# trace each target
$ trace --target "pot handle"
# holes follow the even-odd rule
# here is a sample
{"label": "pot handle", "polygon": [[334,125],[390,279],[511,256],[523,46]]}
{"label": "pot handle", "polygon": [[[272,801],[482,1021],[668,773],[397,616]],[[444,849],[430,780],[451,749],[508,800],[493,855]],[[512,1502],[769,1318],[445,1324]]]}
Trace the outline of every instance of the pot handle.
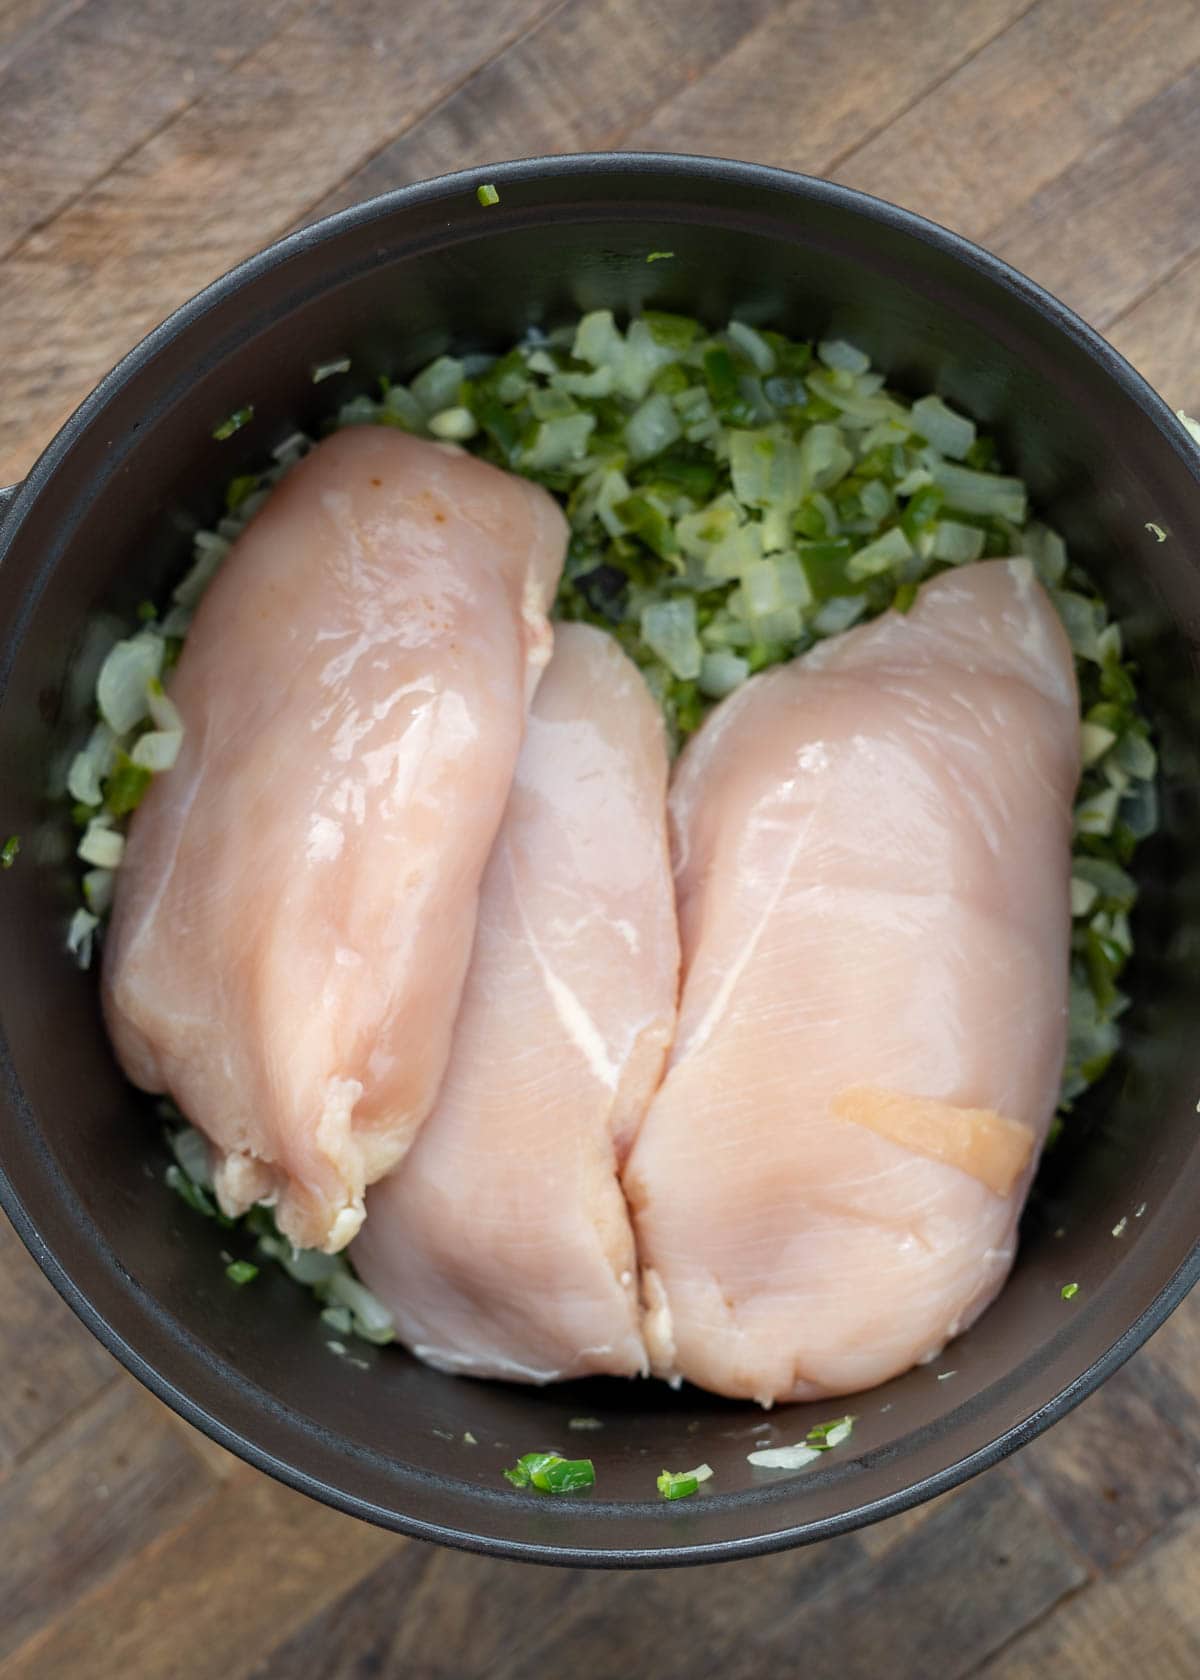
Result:
{"label": "pot handle", "polygon": [[3,526],[6,516],[14,501],[21,486],[17,484],[5,487],[0,486],[0,526]]}

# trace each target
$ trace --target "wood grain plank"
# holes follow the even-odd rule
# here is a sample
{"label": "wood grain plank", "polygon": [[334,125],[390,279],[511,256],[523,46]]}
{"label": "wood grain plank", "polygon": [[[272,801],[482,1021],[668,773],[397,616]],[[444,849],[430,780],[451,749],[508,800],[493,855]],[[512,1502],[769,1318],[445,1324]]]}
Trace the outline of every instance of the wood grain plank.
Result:
{"label": "wood grain plank", "polygon": [[921,93],[982,47],[1022,11],[1030,0],[925,0],[795,0],[774,9],[766,22],[707,77],[663,104],[647,122],[625,134],[625,144],[730,155],[817,173],[823,173],[838,154],[862,140],[864,134],[897,116]]}
{"label": "wood grain plank", "polygon": [[1200,10],[1192,0],[1156,0],[1150,5],[1123,0],[1042,0],[894,123],[843,158],[834,171],[840,181],[902,204],[980,241],[1074,163],[1086,158],[1119,124],[1177,80],[1181,72],[1200,56]]}
{"label": "wood grain plank", "polygon": [[251,1470],[243,1470],[174,1532],[144,1552],[0,1665],[2,1680],[47,1680],[48,1676],[80,1675],[96,1680],[239,1680],[263,1650],[268,1650],[405,1543],[362,1522],[339,1515]]}
{"label": "wood grain plank", "polygon": [[843,1680],[846,1675],[888,1674],[911,1680],[935,1674],[942,1680],[968,1674],[984,1656],[1056,1604],[1086,1579],[1084,1567],[1037,1510],[1002,1473],[979,1479],[937,1505],[857,1579],[852,1593],[833,1596],[820,1616],[806,1617],[795,1631],[803,1638],[806,1672],[826,1680]]}
{"label": "wood grain plank", "polygon": [[1196,255],[1127,310],[1106,329],[1112,343],[1176,409],[1181,408],[1194,415],[1200,413],[1200,255]]}
{"label": "wood grain plank", "polygon": [[753,24],[771,10],[771,0],[747,0],[735,7],[721,0],[665,0],[656,8],[654,28],[639,27],[638,8],[629,0],[569,0],[566,5],[476,76],[414,129],[397,140],[320,202],[318,214],[420,178],[494,159],[614,146],[622,132],[652,111],[665,94],[697,78],[723,58]]}
{"label": "wood grain plank", "polygon": [[1194,1511],[1158,1543],[1145,1549],[1127,1569],[1095,1582],[1027,1632],[979,1670],[979,1680],[1100,1680],[1130,1675],[1150,1680],[1193,1680],[1200,1671],[1200,1526]]}
{"label": "wood grain plank", "polygon": [[[629,0],[574,0],[338,189],[320,208],[332,208],[426,175],[492,158],[615,146],[734,155],[819,170],[859,129],[866,113],[893,112],[1014,14],[1025,0],[864,0],[848,8],[838,0],[791,0],[791,4],[730,6],[719,0],[659,7],[653,33],[631,26]],[[896,58],[890,32],[898,19],[911,28],[921,17],[921,50]]]}
{"label": "wood grain plank", "polygon": [[0,1532],[5,1538],[0,1576],[0,1659],[70,1610],[81,1596],[166,1531],[175,1527],[212,1494],[215,1484],[169,1420],[166,1410],[138,1389],[131,1379],[123,1378],[51,1437],[0,1485]]}
{"label": "wood grain plank", "polygon": [[[655,1645],[654,1680],[690,1680],[696,1673],[719,1673],[723,1680],[758,1680],[802,1672],[807,1680],[845,1680],[846,1676],[888,1675],[891,1680],[955,1680],[1085,1579],[1085,1571],[1040,1512],[1006,1479],[994,1477],[972,1483],[910,1530],[902,1543],[871,1559],[844,1540],[798,1553],[693,1573],[606,1582],[579,1595],[546,1644],[494,1669],[496,1680],[521,1680],[525,1675],[571,1668],[583,1680],[640,1672],[651,1630],[671,1630]],[[953,1638],[947,1638],[948,1606],[953,1606]]]}
{"label": "wood grain plank", "polygon": [[[142,0],[133,8],[124,0],[94,0],[81,11],[42,36],[0,76],[0,254],[33,228],[46,222],[90,183],[102,176],[122,155],[179,112],[308,4],[310,0],[260,0],[248,7],[239,0],[211,0],[199,7],[173,0]],[[56,119],[64,108],[73,114],[70,123]]]}
{"label": "wood grain plank", "polygon": [[[770,1654],[750,1629],[794,1614],[863,1560],[855,1540],[849,1539],[773,1557],[655,1574],[546,1570],[458,1554],[429,1554],[393,1560],[293,1637],[253,1671],[252,1680],[356,1680],[364,1674],[453,1676],[455,1680],[503,1680],[569,1673],[579,1680],[654,1673],[654,1680],[672,1680],[677,1674],[720,1674],[723,1680],[739,1680],[745,1669],[729,1663],[729,1647],[745,1639],[761,1659]],[[389,1605],[405,1604],[404,1617],[389,1616]],[[768,1666],[756,1670],[762,1680],[776,1671]]]}
{"label": "wood grain plank", "polygon": [[[1097,1567],[1108,1570],[1122,1563],[1180,1514],[1200,1501],[1200,1404],[1195,1391],[1169,1358],[1159,1357],[1153,1349],[1115,1374],[1060,1426],[1051,1430],[1014,1457],[1010,1473],[1044,1505],[1081,1551]],[[1200,1326],[1200,1304],[1181,1309]]]}
{"label": "wood grain plank", "polygon": [[30,235],[0,269],[0,313],[5,341],[0,408],[0,484],[19,479],[37,450],[102,373],[146,330],[206,282],[289,226],[328,184],[342,178],[551,8],[556,0],[458,0],[451,29],[437,7],[394,5],[391,0],[359,0],[353,8],[324,0],[237,67],[43,230]]}
{"label": "wood grain plank", "polygon": [[[531,1567],[422,1545],[409,1545],[269,1653],[263,1653],[246,1680],[360,1680],[366,1676],[443,1676],[457,1680],[495,1674],[498,1663],[519,1661],[582,1593],[604,1591],[600,1578],[583,1572]],[[529,1675],[561,1672],[553,1667],[527,1670]]]}
{"label": "wood grain plank", "polygon": [[[803,1672],[807,1680],[833,1680],[886,1673],[894,1680],[915,1680],[932,1672],[955,1680],[1087,1576],[1048,1522],[1010,1481],[990,1477],[897,1522],[887,1545],[856,1536],[773,1557],[663,1574],[627,1575],[533,1571],[477,1558],[410,1553],[391,1561],[298,1632],[254,1670],[253,1680],[356,1680],[360,1675],[428,1673],[429,1652],[438,1652],[438,1673],[461,1680],[524,1680],[528,1675],[571,1673],[579,1680],[654,1672],[655,1680],[689,1680],[697,1674],[720,1674],[723,1680],[761,1680]],[[954,1639],[946,1639],[947,1607],[954,1605]],[[397,1602],[406,1605],[402,1619],[388,1615]]]}
{"label": "wood grain plank", "polygon": [[0,69],[8,64],[33,41],[79,10],[86,0],[0,0]]}
{"label": "wood grain plank", "polygon": [[4,1403],[0,1408],[0,1482],[10,1466],[118,1376],[118,1366],[100,1344],[87,1332],[37,1268],[4,1216],[0,1213],[0,1357]]}
{"label": "wood grain plank", "polygon": [[189,1451],[203,1462],[211,1478],[220,1481],[228,1480],[241,1471],[243,1462],[174,1412],[164,1408],[164,1414],[171,1425],[185,1441]]}
{"label": "wood grain plank", "polygon": [[1033,275],[1101,329],[1200,247],[1200,70],[1199,66],[1136,111],[1081,163],[1063,173],[992,229],[988,242],[1018,267]]}

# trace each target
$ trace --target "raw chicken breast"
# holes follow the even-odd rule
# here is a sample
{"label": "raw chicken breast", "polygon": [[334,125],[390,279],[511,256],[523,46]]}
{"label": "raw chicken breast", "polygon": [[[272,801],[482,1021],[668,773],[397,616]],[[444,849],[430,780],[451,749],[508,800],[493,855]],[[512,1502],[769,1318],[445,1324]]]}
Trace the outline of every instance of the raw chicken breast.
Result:
{"label": "raw chicken breast", "polygon": [[215,1146],[217,1195],[230,1214],[261,1200],[274,1202],[279,1226],[298,1245],[340,1249],[362,1223],[364,1187],[400,1160],[435,1099],[474,932],[479,882],[504,808],[530,697],[552,646],[547,614],[565,553],[566,522],[546,492],[455,450],[378,427],[343,431],[321,444],[287,477],[236,544],[201,603],[170,689],[187,728],[176,768],[156,781],[133,820],[106,947],[103,1004],[119,1060],[136,1085],[169,1093]]}
{"label": "raw chicken breast", "polygon": [[685,972],[679,1026],[669,1069],[624,1174],[644,1270],[645,1334],[654,1369],[734,1397],[800,1401],[865,1389],[933,1356],[996,1295],[1013,1257],[1017,1217],[1057,1095],[1067,1026],[1071,804],[1079,770],[1079,719],[1070,647],[1028,560],[977,564],[926,583],[908,616],[890,613],[746,684],[717,709],[681,758],[670,797]]}
{"label": "raw chicken breast", "polygon": [[667,753],[661,716],[639,673],[608,635],[583,625],[559,625],[554,656],[534,701],[509,804],[484,880],[476,939],[446,1079],[433,1112],[405,1163],[368,1194],[368,1219],[351,1252],[362,1277],[393,1311],[399,1336],[426,1360],[447,1370],[540,1382],[598,1372],[633,1374],[647,1367],[640,1333],[633,1238],[617,1173],[658,1082],[674,1024],[678,975],[678,940],[666,835]]}

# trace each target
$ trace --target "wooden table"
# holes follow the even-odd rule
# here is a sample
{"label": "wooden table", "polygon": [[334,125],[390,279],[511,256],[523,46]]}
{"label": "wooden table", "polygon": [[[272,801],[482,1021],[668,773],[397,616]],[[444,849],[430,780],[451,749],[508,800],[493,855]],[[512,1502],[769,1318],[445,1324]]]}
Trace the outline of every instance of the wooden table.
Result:
{"label": "wooden table", "polygon": [[[610,146],[709,151],[825,174],[907,204],[985,242],[1056,291],[1109,336],[1173,402],[1200,412],[1200,2],[1192,0],[736,0],[252,0],[0,0],[0,484],[20,478],[53,430],[110,364],[174,306],[231,264],[313,213],[425,175],[500,157]],[[570,1574],[484,1560],[402,1541],[302,1500],[216,1450],[139,1389],[74,1322],[5,1227],[0,1232],[0,1668],[4,1680],[333,1680],[337,1677],[614,1676],[828,1677],[1196,1680],[1200,1658],[1200,1300],[1183,1311],[1072,1419],[1007,1464],[920,1511],[820,1548],[732,1565],[652,1575]]]}

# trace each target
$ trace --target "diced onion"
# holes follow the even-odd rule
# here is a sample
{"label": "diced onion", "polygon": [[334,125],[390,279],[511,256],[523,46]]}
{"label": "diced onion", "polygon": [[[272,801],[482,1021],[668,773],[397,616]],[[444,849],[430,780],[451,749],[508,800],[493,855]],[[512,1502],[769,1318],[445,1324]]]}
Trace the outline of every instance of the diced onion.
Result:
{"label": "diced onion", "polygon": [[955,564],[969,563],[981,557],[985,544],[985,534],[981,529],[947,519],[938,521],[934,528],[930,553],[932,558]]}
{"label": "diced onion", "polygon": [[631,456],[636,461],[642,461],[660,453],[681,436],[682,430],[674,407],[669,397],[659,392],[645,399],[625,424],[625,435]]}
{"label": "diced onion", "polygon": [[478,427],[474,416],[468,408],[460,405],[445,409],[432,416],[428,423],[428,430],[442,440],[459,442],[468,440],[476,434]]}
{"label": "diced onion", "polygon": [[740,656],[724,650],[706,651],[702,658],[698,681],[701,692],[711,699],[721,699],[741,685],[749,674],[749,662]]}
{"label": "diced onion", "polygon": [[627,333],[624,353],[616,373],[616,388],[631,400],[639,401],[645,396],[651,381],[659,370],[675,360],[677,352],[673,347],[660,343],[645,321],[639,319],[632,323]]}
{"label": "diced onion", "polygon": [[1157,755],[1154,747],[1145,735],[1133,732],[1127,732],[1121,736],[1116,751],[1116,760],[1128,774],[1136,779],[1151,780],[1157,773]]}
{"label": "diced onion", "polygon": [[595,367],[606,365],[613,368],[619,359],[623,348],[623,342],[611,311],[601,310],[584,315],[578,323],[571,352],[575,359],[586,362]]}
{"label": "diced onion", "polygon": [[892,512],[894,504],[892,495],[885,484],[876,478],[866,482],[859,493],[859,498],[863,513],[867,517],[877,522],[882,521]]}
{"label": "diced onion", "polygon": [[585,399],[606,397],[611,394],[614,384],[614,374],[612,366],[602,365],[587,373],[578,372],[569,370],[558,372],[552,377],[552,384],[568,394]]}
{"label": "diced onion", "polygon": [[964,457],[975,441],[976,433],[974,422],[951,409],[935,394],[920,399],[912,405],[911,414],[914,429],[934,448],[944,455],[958,460]]}
{"label": "diced onion", "polygon": [[347,355],[314,366],[311,373],[312,383],[318,384],[333,376],[349,371],[351,366],[351,360]]}
{"label": "diced onion", "polygon": [[762,1468],[791,1470],[802,1468],[822,1457],[822,1451],[802,1442],[788,1447],[760,1449],[747,1454],[747,1460],[751,1465]]}
{"label": "diced onion", "polygon": [[285,1242],[281,1246],[283,1251],[275,1256],[293,1279],[308,1286],[330,1284],[338,1277],[345,1266],[345,1262],[333,1255],[328,1255],[317,1249],[299,1249]]}
{"label": "diced onion", "polygon": [[90,966],[94,933],[99,924],[99,918],[88,910],[81,908],[75,911],[68,929],[67,948],[70,953],[75,956],[80,967],[85,969]]}
{"label": "diced onion", "polygon": [[1100,660],[1100,629],[1103,618],[1103,609],[1095,602],[1072,591],[1052,590],[1051,597],[1066,631],[1074,652],[1078,657],[1094,661]]}
{"label": "diced onion", "polygon": [[846,575],[852,581],[860,581],[893,569],[912,555],[912,547],[900,526],[893,526],[876,539],[851,555],[846,564]]}
{"label": "diced onion", "polygon": [[915,494],[918,490],[932,485],[933,481],[932,475],[928,468],[923,466],[918,466],[909,470],[895,485],[895,494],[906,498]]}
{"label": "diced onion", "polygon": [[82,860],[100,868],[115,869],[121,864],[125,844],[124,837],[109,826],[104,819],[93,819],[88,825],[77,848],[77,854]]}
{"label": "diced onion", "polygon": [[103,719],[118,736],[126,733],[149,714],[148,686],[161,672],[165,643],[160,635],[147,631],[114,645],[105,659],[97,679],[97,702]]}
{"label": "diced onion", "polygon": [[84,748],[74,756],[68,771],[67,789],[72,799],[84,805],[97,806],[101,803],[102,793],[101,783],[109,774],[115,761],[117,746],[117,737],[107,723],[102,720],[95,725]]}
{"label": "diced onion", "polygon": [[113,869],[103,868],[95,868],[85,873],[82,884],[82,889],[86,907],[99,918],[105,916],[111,907],[115,877]]}
{"label": "diced onion", "polygon": [[589,438],[596,424],[595,415],[581,412],[576,414],[552,418],[540,422],[533,441],[522,457],[522,466],[529,471],[554,471],[583,458]]}
{"label": "diced onion", "polygon": [[155,679],[150,683],[148,691],[148,705],[151,721],[158,731],[183,731],[183,719],[178,709],[163,688],[161,680]]}
{"label": "diced onion", "polygon": [[865,352],[840,339],[821,341],[817,346],[817,356],[825,366],[833,370],[857,374],[866,372],[870,366],[870,358]]}
{"label": "diced onion", "polygon": [[[801,448],[786,434],[765,430],[735,430],[730,433],[730,466],[734,495],[744,506],[787,510],[796,507],[804,496],[808,476]],[[837,461],[836,455],[830,454],[830,462]]]}
{"label": "diced onion", "polygon": [[813,619],[813,628],[823,635],[835,635],[853,626],[867,610],[867,601],[864,595],[832,597],[822,605]]}
{"label": "diced onion", "polygon": [[586,362],[594,368],[607,367],[611,369],[616,390],[632,400],[639,401],[644,397],[656,372],[676,358],[676,348],[660,343],[648,325],[642,320],[635,320],[624,337],[617,328],[611,311],[602,310],[583,316],[576,331],[572,352],[575,358]]}
{"label": "diced onion", "polygon": [[595,514],[611,536],[619,535],[627,528],[615,511],[616,505],[630,497],[630,486],[623,473],[615,468],[605,474],[595,502]]}
{"label": "diced onion", "polygon": [[177,730],[148,731],[138,738],[130,753],[130,759],[133,764],[156,773],[170,770],[175,763],[183,740],[183,731]]}
{"label": "diced onion", "polygon": [[345,1269],[335,1273],[328,1284],[328,1295],[331,1302],[347,1307],[353,1315],[357,1332],[371,1340],[388,1341],[394,1336],[394,1319],[377,1297]]}
{"label": "diced onion", "polygon": [[1158,825],[1158,798],[1155,784],[1151,781],[1136,781],[1120,803],[1120,818],[1123,825],[1137,841],[1154,833]]}
{"label": "diced onion", "polygon": [[744,323],[735,320],[728,323],[727,334],[729,340],[752,362],[758,373],[768,375],[775,371],[776,357],[770,345],[759,333]]}
{"label": "diced onion", "polygon": [[676,677],[687,680],[698,677],[701,665],[702,651],[696,628],[696,609],[694,599],[687,597],[655,602],[644,608],[641,617],[642,639]]}
{"label": "diced onion", "polygon": [[1004,518],[1018,525],[1024,522],[1027,510],[1025,485],[1020,479],[976,471],[937,459],[930,467],[934,483],[943,490],[948,505],[963,512]]}
{"label": "diced onion", "polygon": [[806,432],[799,445],[800,463],[804,493],[832,488],[853,466],[853,455],[846,445],[837,426],[827,423],[812,425]]}
{"label": "diced onion", "polygon": [[408,389],[427,418],[454,405],[464,377],[463,363],[459,359],[442,355],[429,365],[410,382]]}
{"label": "diced onion", "polygon": [[1099,889],[1094,883],[1072,876],[1070,883],[1071,914],[1074,919],[1088,915],[1099,895]]}
{"label": "diced onion", "polygon": [[1078,833],[1096,836],[1110,835],[1115,824],[1120,797],[1117,789],[1110,787],[1101,790],[1078,805],[1075,812],[1075,826]]}
{"label": "diced onion", "polygon": [[1081,754],[1082,762],[1085,767],[1099,760],[1117,740],[1116,733],[1095,723],[1084,722],[1081,726]]}
{"label": "diced onion", "polygon": [[175,604],[185,609],[193,609],[198,603],[229,550],[230,543],[210,532],[198,532],[194,539],[195,560],[191,568],[173,592],[172,599]]}
{"label": "diced onion", "polygon": [[169,1135],[170,1147],[181,1170],[195,1183],[208,1190],[212,1190],[213,1180],[208,1144],[202,1133],[194,1127],[186,1125]]}
{"label": "diced onion", "polygon": [[1040,522],[1034,521],[1027,525],[1023,534],[1023,549],[1025,554],[1033,560],[1035,569],[1041,582],[1048,587],[1055,587],[1061,584],[1067,565],[1066,547],[1060,534]]}

